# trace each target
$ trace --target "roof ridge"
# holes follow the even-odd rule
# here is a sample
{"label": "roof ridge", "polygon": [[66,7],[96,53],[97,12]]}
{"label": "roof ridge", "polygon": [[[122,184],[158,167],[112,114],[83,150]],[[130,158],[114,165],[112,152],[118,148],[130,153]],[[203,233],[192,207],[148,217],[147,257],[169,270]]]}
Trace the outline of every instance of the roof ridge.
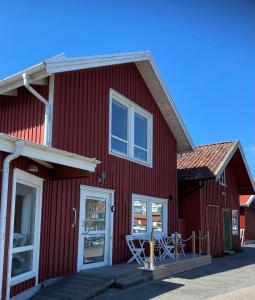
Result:
{"label": "roof ridge", "polygon": [[194,146],[195,148],[209,146],[224,144],[228,144],[232,143],[233,144],[237,142],[239,142],[239,140],[234,140],[230,141],[225,141],[210,143],[205,144],[201,145],[196,145]]}

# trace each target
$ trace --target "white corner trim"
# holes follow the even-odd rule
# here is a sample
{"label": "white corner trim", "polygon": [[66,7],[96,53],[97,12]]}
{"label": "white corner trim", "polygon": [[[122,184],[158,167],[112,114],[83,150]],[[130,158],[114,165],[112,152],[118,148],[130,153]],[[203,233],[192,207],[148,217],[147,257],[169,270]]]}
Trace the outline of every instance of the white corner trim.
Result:
{"label": "white corner trim", "polygon": [[53,119],[54,101],[54,90],[55,76],[54,74],[49,77],[49,92],[48,99],[50,110],[50,118],[48,126],[47,140],[47,145],[50,146],[52,145],[52,139],[53,121],[54,121]]}
{"label": "white corner trim", "polygon": [[50,163],[54,163],[79,169],[94,172],[96,167],[100,162],[93,158],[88,158],[83,156],[68,152],[58,149],[34,143],[23,140],[4,134],[0,133],[0,151],[8,152],[13,153],[15,149],[15,142],[19,140],[24,142],[20,156],[21,155],[30,158],[45,161]]}

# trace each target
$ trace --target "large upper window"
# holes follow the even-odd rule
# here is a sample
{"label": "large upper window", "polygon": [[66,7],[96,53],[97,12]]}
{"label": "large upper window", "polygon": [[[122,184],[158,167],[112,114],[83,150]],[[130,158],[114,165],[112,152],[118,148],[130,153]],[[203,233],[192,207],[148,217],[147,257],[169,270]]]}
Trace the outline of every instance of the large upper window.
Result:
{"label": "large upper window", "polygon": [[111,89],[110,96],[110,153],[128,158],[148,165],[152,165],[152,115],[125,97],[116,92]]}
{"label": "large upper window", "polygon": [[156,198],[147,196],[139,195],[134,194],[132,201],[132,234],[149,234],[153,228],[154,233],[159,234],[167,234],[167,200],[165,199]]}

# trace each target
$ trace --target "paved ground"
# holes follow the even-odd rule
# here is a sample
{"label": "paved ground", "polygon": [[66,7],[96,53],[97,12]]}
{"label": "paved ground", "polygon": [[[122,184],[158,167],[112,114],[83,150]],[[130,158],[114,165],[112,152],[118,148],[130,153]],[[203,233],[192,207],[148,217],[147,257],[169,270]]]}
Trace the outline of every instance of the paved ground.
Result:
{"label": "paved ground", "polygon": [[164,280],[153,281],[125,290],[121,290],[111,289],[104,294],[93,299],[95,300],[130,300],[134,299],[141,300],[152,299],[163,300],[167,299],[182,300],[195,300],[204,299],[219,300],[232,299],[230,300],[244,299],[255,300],[255,245],[250,245],[243,248],[242,252],[227,257],[214,259],[212,265],[207,266],[180,274]]}

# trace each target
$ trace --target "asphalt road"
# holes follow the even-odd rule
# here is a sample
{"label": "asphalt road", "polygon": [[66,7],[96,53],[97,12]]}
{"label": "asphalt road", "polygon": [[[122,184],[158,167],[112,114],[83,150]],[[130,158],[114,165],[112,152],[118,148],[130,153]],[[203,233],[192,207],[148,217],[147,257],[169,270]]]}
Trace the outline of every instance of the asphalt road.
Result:
{"label": "asphalt road", "polygon": [[244,247],[242,252],[229,256],[214,259],[213,264],[190,271],[162,280],[151,281],[147,283],[125,290],[110,289],[105,293],[95,298],[97,300],[143,300],[152,299],[163,300],[167,299],[186,300],[197,300],[201,299],[222,300],[230,300],[244,299],[255,300],[255,245],[249,245]]}

